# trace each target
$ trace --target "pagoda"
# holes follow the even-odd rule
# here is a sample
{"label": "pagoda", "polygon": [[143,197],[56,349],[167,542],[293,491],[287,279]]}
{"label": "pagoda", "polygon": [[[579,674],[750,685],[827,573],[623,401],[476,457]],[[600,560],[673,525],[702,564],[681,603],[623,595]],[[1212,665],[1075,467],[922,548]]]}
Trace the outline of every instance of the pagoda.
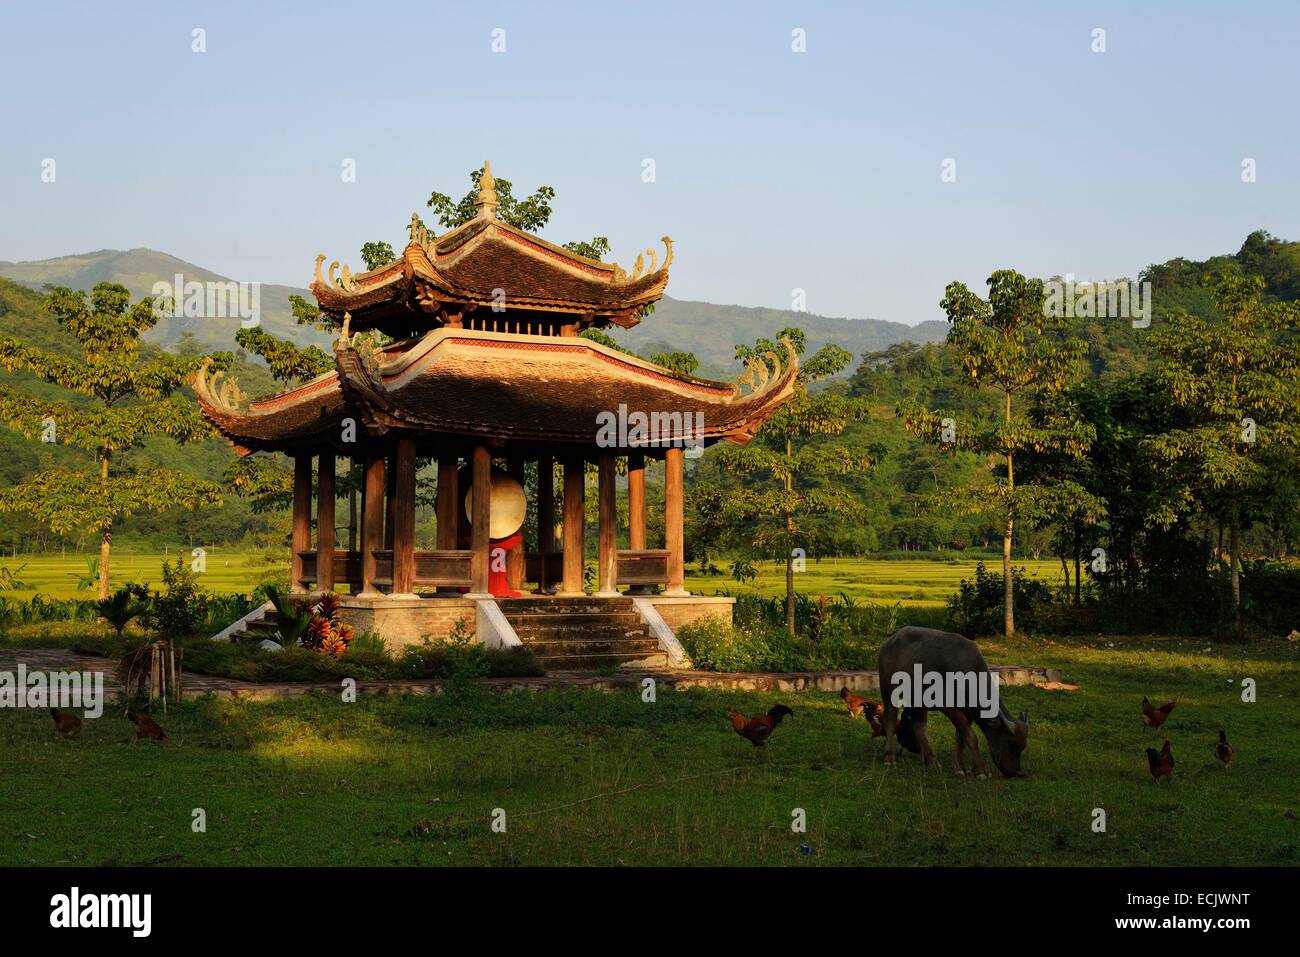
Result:
{"label": "pagoda", "polygon": [[[447,633],[458,620],[496,644],[517,642],[500,604],[581,598],[572,608],[599,611],[602,601],[625,600],[624,587],[673,627],[702,614],[731,615],[727,599],[687,595],[684,586],[683,457],[723,440],[742,445],[793,393],[798,364],[794,350],[753,360],[739,382],[717,382],[673,371],[579,335],[587,329],[635,326],[666,290],[674,247],[665,235],[662,262],[653,248],[639,255],[631,271],[579,255],[501,221],[491,168],[485,163],[473,219],[435,238],[413,213],[410,241],[396,260],[360,275],[318,256],[312,291],[325,318],[337,326],[334,370],[276,395],[246,403],[235,382],[201,369],[194,388],[204,415],[239,454],[282,452],[293,459],[292,582],[304,592],[339,591],[343,613],[359,628],[372,628],[398,644]],[[340,455],[364,464],[357,549],[340,549],[335,532],[336,460]],[[426,550],[415,542],[416,474],[420,458],[437,462],[436,541]],[[595,589],[584,589],[584,508],[588,463],[595,464],[598,513]],[[646,539],[646,467],[656,459],[664,464],[663,547],[651,547]],[[619,471],[626,471],[627,548],[618,548]],[[526,462],[536,463],[535,500],[522,501]],[[535,511],[537,535],[523,542],[524,510]]]}

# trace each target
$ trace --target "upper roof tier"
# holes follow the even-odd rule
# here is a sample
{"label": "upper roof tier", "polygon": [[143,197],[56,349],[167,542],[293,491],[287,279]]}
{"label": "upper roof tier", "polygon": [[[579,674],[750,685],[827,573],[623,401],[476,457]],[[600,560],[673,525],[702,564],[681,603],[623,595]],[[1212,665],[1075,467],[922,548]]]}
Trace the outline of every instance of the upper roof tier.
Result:
{"label": "upper roof tier", "polygon": [[322,276],[323,254],[317,257],[315,280],[310,287],[324,312],[341,325],[344,313],[350,313],[352,331],[376,328],[398,338],[440,327],[482,329],[558,336],[613,323],[626,328],[636,324],[645,308],[663,295],[673,254],[671,238],[664,236],[665,254],[661,265],[653,247],[639,255],[630,274],[617,265],[589,259],[497,219],[498,200],[489,164],[484,165],[475,218],[435,239],[421,225],[417,214],[412,214],[411,239],[398,259],[369,272],[356,274],[334,262]]}

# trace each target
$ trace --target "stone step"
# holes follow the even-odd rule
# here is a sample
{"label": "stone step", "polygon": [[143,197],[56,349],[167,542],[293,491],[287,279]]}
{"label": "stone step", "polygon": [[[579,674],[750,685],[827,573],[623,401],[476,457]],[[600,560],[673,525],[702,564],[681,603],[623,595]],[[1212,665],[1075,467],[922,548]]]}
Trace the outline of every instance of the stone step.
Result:
{"label": "stone step", "polygon": [[516,626],[560,627],[583,626],[593,624],[603,624],[611,626],[634,627],[644,624],[641,616],[634,611],[610,613],[578,613],[564,612],[520,614],[513,612],[506,612],[506,619]]}
{"label": "stone step", "polygon": [[546,671],[587,671],[629,665],[633,665],[651,668],[666,668],[668,664],[667,656],[662,651],[646,654],[624,654],[618,653],[604,654],[552,656],[540,657],[539,662]]}
{"label": "stone step", "polygon": [[635,607],[630,599],[601,599],[583,598],[563,599],[547,598],[545,599],[498,599],[498,606],[507,617],[565,614],[635,614]]}
{"label": "stone step", "polygon": [[595,640],[582,641],[550,640],[525,641],[525,647],[534,653],[540,660],[564,657],[589,657],[595,655],[626,655],[636,658],[646,657],[660,652],[658,642],[652,638],[641,639]]}
{"label": "stone step", "polygon": [[534,645],[543,641],[566,641],[574,645],[587,645],[603,641],[656,641],[655,637],[647,632],[514,632],[525,645]]}
{"label": "stone step", "polygon": [[625,635],[646,631],[646,625],[642,622],[618,622],[592,616],[588,619],[561,623],[542,620],[523,620],[509,623],[517,635],[569,635],[581,636],[596,633],[603,635]]}

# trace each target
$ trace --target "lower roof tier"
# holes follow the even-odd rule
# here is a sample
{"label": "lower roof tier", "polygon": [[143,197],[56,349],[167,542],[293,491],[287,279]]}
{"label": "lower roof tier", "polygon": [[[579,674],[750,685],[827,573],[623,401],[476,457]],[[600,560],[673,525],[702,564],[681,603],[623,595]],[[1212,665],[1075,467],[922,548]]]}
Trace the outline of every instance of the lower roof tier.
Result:
{"label": "lower roof tier", "polygon": [[195,391],[205,416],[240,453],[329,445],[347,451],[346,419],[355,422],[355,441],[389,434],[450,435],[498,442],[571,444],[623,451],[677,445],[712,444],[723,439],[742,445],[793,393],[798,367],[797,355],[786,341],[786,356],[755,360],[741,383],[723,383],[684,375],[580,337],[532,336],[442,328],[415,339],[377,349],[345,327],[334,348],[337,369],[301,386],[243,407],[237,386],[204,368],[195,379]]}

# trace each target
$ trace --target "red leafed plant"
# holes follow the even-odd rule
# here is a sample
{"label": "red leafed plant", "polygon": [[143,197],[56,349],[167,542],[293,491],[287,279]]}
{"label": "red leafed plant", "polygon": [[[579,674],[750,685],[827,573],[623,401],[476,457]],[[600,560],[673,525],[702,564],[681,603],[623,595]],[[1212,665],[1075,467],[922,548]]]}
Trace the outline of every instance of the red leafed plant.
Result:
{"label": "red leafed plant", "polygon": [[333,593],[325,593],[315,607],[315,613],[302,637],[302,642],[304,646],[338,658],[347,648],[353,639],[353,631],[350,625],[338,618],[338,596]]}

